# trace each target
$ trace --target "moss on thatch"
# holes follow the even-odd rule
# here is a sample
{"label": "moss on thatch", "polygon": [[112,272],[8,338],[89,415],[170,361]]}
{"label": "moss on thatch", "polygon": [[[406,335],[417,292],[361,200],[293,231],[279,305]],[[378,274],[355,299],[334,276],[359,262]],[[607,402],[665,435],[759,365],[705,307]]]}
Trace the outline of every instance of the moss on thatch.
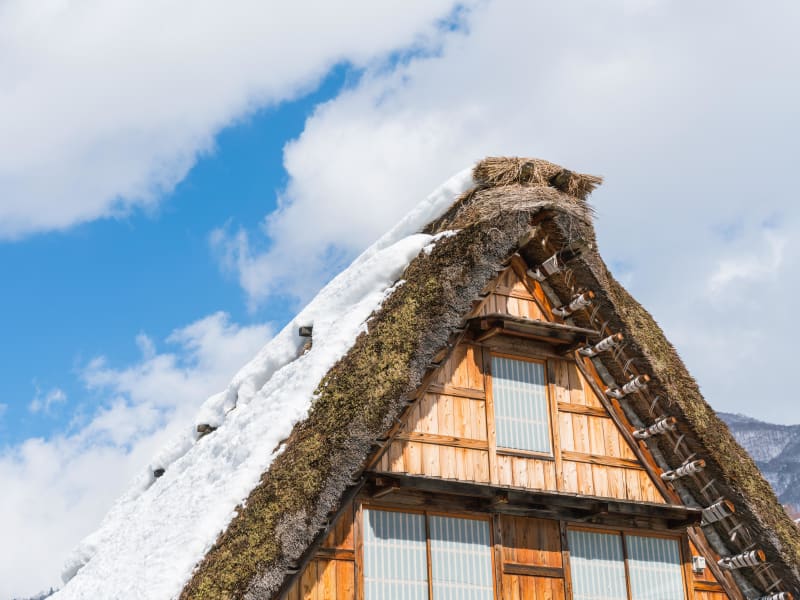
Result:
{"label": "moss on thatch", "polygon": [[[602,181],[598,177],[576,174],[540,159],[494,158],[479,162],[474,173],[478,186],[461,197],[445,215],[428,226],[426,232],[459,229],[456,235],[440,239],[431,253],[421,253],[408,267],[402,277],[404,281],[371,318],[367,329],[321,382],[307,419],[295,427],[282,452],[195,571],[180,598],[185,599],[270,598],[322,531],[373,450],[375,440],[383,437],[423,378],[435,356],[457,332],[483,287],[496,276],[536,222],[564,244],[579,238],[594,241],[591,213],[583,198]],[[597,252],[590,252],[572,266],[578,284],[594,290],[611,327],[625,332],[631,353],[641,357],[639,367],[652,373],[705,450],[742,514],[755,524],[771,559],[779,561],[786,585],[797,586],[797,562],[800,557],[800,537],[753,463],[702,398],[696,384],[652,317],[612,278]],[[542,245],[530,244],[524,251],[530,262],[544,260]],[[571,291],[556,277],[552,286],[563,297]]]}

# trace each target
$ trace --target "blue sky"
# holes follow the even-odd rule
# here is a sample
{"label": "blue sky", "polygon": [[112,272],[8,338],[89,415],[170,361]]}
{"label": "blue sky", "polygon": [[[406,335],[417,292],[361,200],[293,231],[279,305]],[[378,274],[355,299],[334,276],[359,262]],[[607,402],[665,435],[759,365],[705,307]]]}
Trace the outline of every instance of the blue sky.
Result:
{"label": "blue sky", "polygon": [[[0,297],[0,328],[4,333],[0,359],[8,376],[0,379],[0,404],[8,405],[0,425],[0,445],[16,444],[25,439],[63,431],[77,407],[104,401],[86,388],[79,375],[93,357],[105,356],[111,364],[128,364],[141,354],[134,337],[142,331],[156,340],[164,340],[173,329],[221,309],[239,323],[270,321],[282,326],[297,309],[296,301],[279,297],[251,311],[235,279],[221,269],[209,242],[210,232],[228,223],[255,228],[261,219],[276,208],[276,194],[286,183],[287,175],[282,166],[282,145],[299,135],[314,106],[335,96],[357,73],[343,65],[332,70],[312,93],[274,108],[263,109],[218,133],[213,150],[205,154],[170,194],[152,211],[134,210],[127,216],[97,220],[63,231],[36,234],[21,240],[0,242],[0,280],[12,283]],[[57,387],[67,395],[67,402],[51,404],[51,410],[32,413],[29,407],[38,392],[40,396]]]}
{"label": "blue sky", "polygon": [[601,252],[614,273],[657,318],[715,408],[788,424],[800,422],[800,407],[778,374],[792,372],[797,330],[793,300],[800,292],[800,207],[793,181],[800,128],[800,39],[796,34],[800,3],[781,0],[764,9],[743,0],[698,3],[688,19],[685,7],[667,0],[540,2],[518,0],[279,2],[243,0],[235,8],[206,0],[32,3],[26,0],[0,2],[0,362],[0,481],[9,482],[0,498],[0,530],[20,544],[0,546],[0,600],[57,585],[63,561],[164,443],[188,426],[202,401],[218,390],[322,284],[447,177],[487,155],[538,156],[606,179],[593,197]]}

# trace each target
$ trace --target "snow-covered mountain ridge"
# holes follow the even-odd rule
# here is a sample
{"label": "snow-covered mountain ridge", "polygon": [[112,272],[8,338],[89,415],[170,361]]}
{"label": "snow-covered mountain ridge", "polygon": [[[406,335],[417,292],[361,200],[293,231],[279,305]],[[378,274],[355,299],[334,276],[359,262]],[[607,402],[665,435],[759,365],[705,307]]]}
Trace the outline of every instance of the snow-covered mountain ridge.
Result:
{"label": "snow-covered mountain ridge", "polygon": [[738,442],[748,451],[776,492],[781,503],[800,507],[800,425],[781,425],[766,423],[747,416],[720,412],[718,416],[724,420]]}

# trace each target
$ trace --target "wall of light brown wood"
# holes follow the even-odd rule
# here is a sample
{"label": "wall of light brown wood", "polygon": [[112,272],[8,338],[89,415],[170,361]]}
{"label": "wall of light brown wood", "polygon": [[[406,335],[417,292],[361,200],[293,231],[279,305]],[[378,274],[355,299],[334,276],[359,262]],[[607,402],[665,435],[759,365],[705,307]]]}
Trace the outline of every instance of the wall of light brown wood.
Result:
{"label": "wall of light brown wood", "polygon": [[315,555],[281,600],[355,600],[355,561],[354,528],[355,517],[352,503],[336,521],[332,529]]}
{"label": "wall of light brown wood", "polygon": [[[447,360],[437,370],[427,391],[407,412],[400,432],[376,465],[378,471],[429,476],[542,490],[568,492],[635,501],[664,502],[663,498],[602,404],[573,361],[546,358],[550,401],[553,405],[551,426],[555,451],[553,457],[535,457],[495,450],[489,430],[491,419],[486,399],[490,376],[484,367],[486,357],[492,350],[483,345],[463,343],[456,346]],[[523,281],[512,267],[499,276],[493,291],[475,311],[479,314],[501,313],[541,320],[551,320],[551,308],[539,284]]]}
{"label": "wall of light brown wood", "polygon": [[[702,572],[691,572],[692,584],[695,596],[695,600],[728,600],[728,596],[721,585],[715,577],[711,569],[707,566]],[[701,556],[701,554],[690,540],[689,545],[690,552],[692,556]],[[717,556],[707,557],[707,561],[719,559],[718,555]]]}

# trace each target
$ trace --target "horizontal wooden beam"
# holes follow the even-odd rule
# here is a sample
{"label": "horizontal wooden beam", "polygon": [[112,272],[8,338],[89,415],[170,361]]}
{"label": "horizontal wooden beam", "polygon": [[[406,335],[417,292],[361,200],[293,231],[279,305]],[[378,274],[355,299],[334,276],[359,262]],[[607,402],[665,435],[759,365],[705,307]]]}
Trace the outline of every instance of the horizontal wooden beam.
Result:
{"label": "horizontal wooden beam", "polygon": [[396,434],[395,439],[413,442],[434,444],[444,446],[488,451],[489,448],[488,441],[426,433],[414,432],[404,432]]}
{"label": "horizontal wooden beam", "polygon": [[448,495],[471,499],[470,503],[478,510],[529,516],[548,514],[553,518],[562,518],[570,520],[585,520],[596,515],[607,515],[623,517],[660,519],[667,522],[670,528],[683,528],[700,522],[703,510],[677,505],[629,501],[559,492],[532,490],[413,475],[368,473],[371,490],[383,489],[392,485],[395,490],[421,492],[436,495]]}
{"label": "horizontal wooden beam", "polygon": [[548,322],[503,314],[496,313],[475,317],[469,320],[468,327],[477,335],[477,339],[481,341],[497,335],[506,335],[544,341],[553,345],[570,346],[582,342],[598,339],[600,335],[599,331],[564,324]]}
{"label": "horizontal wooden beam", "polygon": [[583,415],[607,418],[611,419],[611,416],[605,408],[601,407],[594,407],[583,405],[564,402],[558,402],[558,408],[559,412],[564,412]]}
{"label": "horizontal wooden beam", "polygon": [[699,592],[725,593],[724,587],[720,584],[716,582],[705,581],[701,581],[695,580],[693,585],[694,591]]}
{"label": "horizontal wooden beam", "polygon": [[513,563],[505,562],[503,565],[503,574],[516,575],[551,578],[564,578],[564,573],[563,568],[557,567],[536,566],[527,564]]}
{"label": "horizontal wooden beam", "polygon": [[640,464],[637,460],[586,453],[572,451],[562,450],[561,455],[562,460],[591,464],[627,468],[634,468],[640,470],[645,470],[644,466]]}
{"label": "horizontal wooden beam", "polygon": [[446,395],[450,396],[480,400],[485,400],[486,396],[486,391],[447,385],[435,384],[432,383],[428,386],[427,393]]}
{"label": "horizontal wooden beam", "polygon": [[314,557],[316,559],[341,560],[346,561],[355,561],[355,553],[353,549],[331,548],[323,547],[318,549]]}

